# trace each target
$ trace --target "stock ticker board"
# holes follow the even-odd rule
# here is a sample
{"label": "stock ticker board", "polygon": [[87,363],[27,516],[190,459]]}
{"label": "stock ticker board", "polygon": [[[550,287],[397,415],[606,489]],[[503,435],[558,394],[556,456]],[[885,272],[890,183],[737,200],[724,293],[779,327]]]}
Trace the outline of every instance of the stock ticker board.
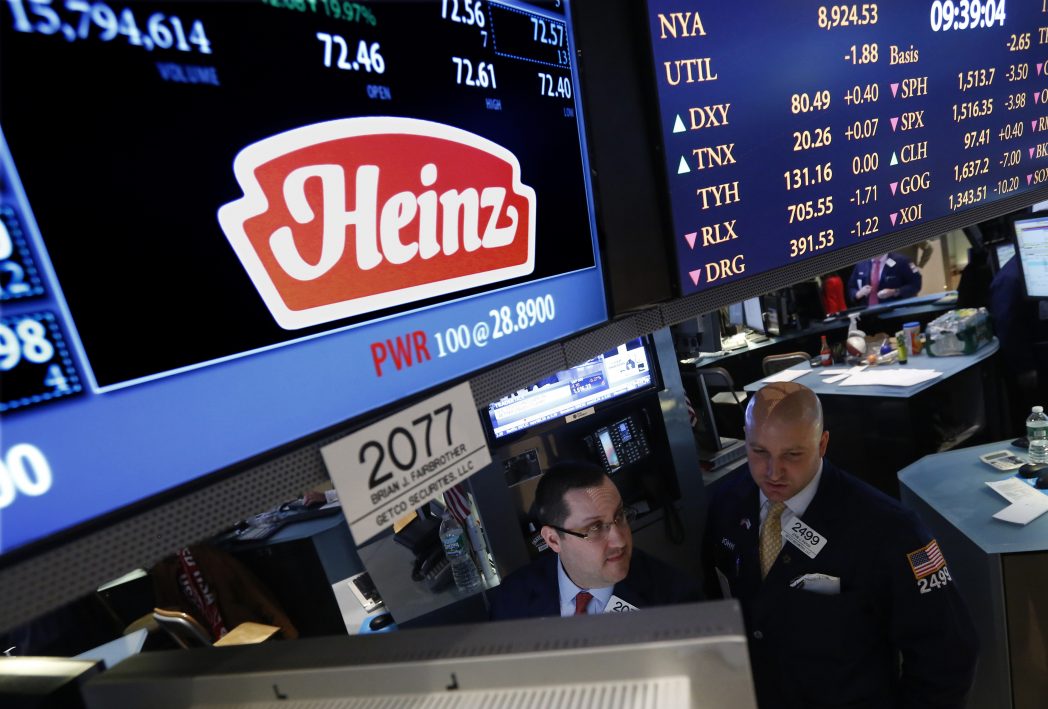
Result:
{"label": "stock ticker board", "polygon": [[747,0],[732,3],[649,0],[650,30],[681,289],[685,295],[778,268],[818,254],[868,241],[1048,184],[1048,4],[1043,0],[901,0],[867,3],[770,3]]}

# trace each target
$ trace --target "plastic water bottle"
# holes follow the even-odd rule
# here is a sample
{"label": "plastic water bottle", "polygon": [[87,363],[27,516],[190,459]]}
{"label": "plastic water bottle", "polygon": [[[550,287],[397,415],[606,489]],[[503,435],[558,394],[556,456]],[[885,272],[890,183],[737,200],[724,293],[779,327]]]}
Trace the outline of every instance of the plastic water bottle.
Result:
{"label": "plastic water bottle", "polygon": [[1034,406],[1026,422],[1027,432],[1027,438],[1029,442],[1028,454],[1031,463],[1048,463],[1048,415],[1045,414],[1042,406]]}
{"label": "plastic water bottle", "polygon": [[463,529],[459,522],[453,517],[449,511],[445,509],[439,531],[445,554],[452,568],[453,578],[458,589],[463,592],[471,593],[480,589],[482,584],[479,574],[470,553],[470,548]]}

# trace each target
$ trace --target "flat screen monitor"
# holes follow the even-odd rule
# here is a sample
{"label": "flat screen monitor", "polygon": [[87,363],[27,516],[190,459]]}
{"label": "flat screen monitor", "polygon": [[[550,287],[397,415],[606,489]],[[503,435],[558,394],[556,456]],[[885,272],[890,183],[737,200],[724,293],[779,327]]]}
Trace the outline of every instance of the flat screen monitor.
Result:
{"label": "flat screen monitor", "polygon": [[745,315],[746,326],[755,331],[763,334],[766,332],[760,298],[756,297],[745,300],[743,304]]}
{"label": "flat screen monitor", "polygon": [[736,331],[740,331],[746,326],[745,313],[742,302],[730,304],[727,308],[727,322],[735,327]]}
{"label": "flat screen monitor", "polygon": [[715,352],[721,349],[723,329],[721,322],[720,309],[702,315],[698,318],[700,338],[700,347],[703,352]]}
{"label": "flat screen monitor", "polygon": [[995,244],[994,250],[998,272],[1010,260],[1015,256],[1015,245],[1012,243]]}
{"label": "flat screen monitor", "polygon": [[1015,245],[1020,267],[1023,277],[1027,295],[1033,298],[1048,298],[1048,216],[1044,217],[1018,220],[1014,223],[1016,240]]}
{"label": "flat screen monitor", "polygon": [[749,279],[842,249],[889,238],[896,245],[902,232],[941,233],[960,225],[963,214],[980,208],[979,222],[995,211],[1012,211],[1020,196],[1043,192],[1048,182],[1048,118],[1044,110],[1043,59],[1035,56],[1045,16],[1039,4],[999,0],[967,3],[902,1],[824,6],[742,0],[735,2],[682,4],[677,0],[647,0],[652,55],[648,70],[656,86],[665,175],[669,191],[679,286],[684,296]]}
{"label": "flat screen monitor", "polygon": [[282,700],[294,706],[389,707],[453,706],[472,707],[610,707],[641,706],[696,709],[753,709],[757,707],[741,609],[735,600],[645,608],[643,612],[520,620],[404,630],[393,633],[305,639],[222,648],[220,663],[213,648],[147,653],[134,657],[89,682],[82,692],[88,709],[135,706],[169,709],[190,706],[279,706]]}
{"label": "flat screen monitor", "polygon": [[[488,405],[488,417],[496,439],[533,427],[539,424],[655,386],[656,380],[652,372],[653,354],[647,339],[637,338],[568,370],[558,372],[543,380]],[[606,442],[601,438],[602,445],[611,446],[610,434]],[[609,460],[615,455],[612,448]]]}
{"label": "flat screen monitor", "polygon": [[725,442],[719,434],[711,397],[705,380],[694,371],[689,371],[681,374],[683,382],[695,420],[693,427],[695,435],[700,451],[700,455],[714,453],[722,450],[725,446]]}
{"label": "flat screen monitor", "polygon": [[471,2],[296,2],[0,2],[0,369],[3,379],[0,407],[0,555],[343,423],[374,409],[601,323],[607,315],[593,215],[569,2]]}

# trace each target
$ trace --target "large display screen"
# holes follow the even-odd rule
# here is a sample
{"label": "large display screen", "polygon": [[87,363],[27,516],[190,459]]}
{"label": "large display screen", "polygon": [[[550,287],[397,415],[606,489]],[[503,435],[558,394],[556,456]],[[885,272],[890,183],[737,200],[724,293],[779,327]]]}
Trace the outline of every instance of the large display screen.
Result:
{"label": "large display screen", "polygon": [[1012,196],[1048,184],[1048,11],[1044,3],[1013,0],[896,0],[860,3],[796,2],[648,0],[650,28],[681,291],[694,293]]}
{"label": "large display screen", "polygon": [[651,371],[648,352],[643,339],[638,338],[572,368],[556,373],[526,389],[517,391],[489,405],[488,413],[495,439],[533,427],[541,423],[572,414],[641,389],[653,386],[655,381]]}
{"label": "large display screen", "polygon": [[435,0],[431,2],[343,2],[339,0],[265,0],[229,2],[123,2],[83,0],[0,1],[0,218],[0,374],[2,378],[0,474],[0,554],[555,339],[601,323],[607,316],[594,225],[568,3],[506,0]]}

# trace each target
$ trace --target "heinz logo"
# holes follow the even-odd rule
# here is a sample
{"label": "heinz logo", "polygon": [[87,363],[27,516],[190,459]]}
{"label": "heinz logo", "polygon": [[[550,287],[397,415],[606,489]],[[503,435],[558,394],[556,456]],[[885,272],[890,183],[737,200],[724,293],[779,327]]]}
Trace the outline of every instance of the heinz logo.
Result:
{"label": "heinz logo", "polygon": [[534,270],[536,196],[533,189],[521,183],[518,159],[505,148],[469,132],[438,123],[405,118],[371,117],[332,121],[291,130],[245,147],[235,159],[234,172],[245,196],[218,209],[220,225],[277,323],[286,329],[301,328],[527,275]]}

